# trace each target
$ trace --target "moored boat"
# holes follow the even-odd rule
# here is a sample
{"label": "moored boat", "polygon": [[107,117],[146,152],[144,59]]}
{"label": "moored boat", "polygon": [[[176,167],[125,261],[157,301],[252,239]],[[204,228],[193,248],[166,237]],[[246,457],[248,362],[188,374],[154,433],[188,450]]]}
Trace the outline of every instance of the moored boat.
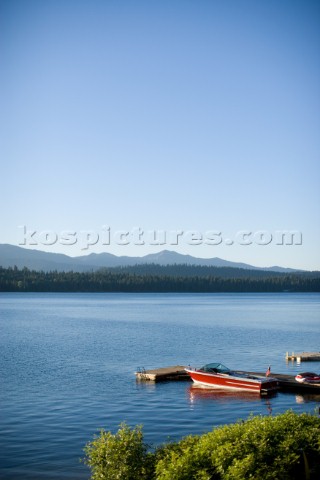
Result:
{"label": "moored boat", "polygon": [[298,374],[295,378],[295,380],[301,383],[307,383],[316,384],[320,384],[320,375],[317,374],[312,372],[303,372],[305,373]]}
{"label": "moored boat", "polygon": [[195,384],[215,388],[234,390],[239,390],[255,392],[262,394],[270,393],[278,390],[278,382],[275,378],[249,374],[244,372],[233,371],[226,367],[220,363],[210,363],[198,369],[186,368],[185,370],[189,375]]}

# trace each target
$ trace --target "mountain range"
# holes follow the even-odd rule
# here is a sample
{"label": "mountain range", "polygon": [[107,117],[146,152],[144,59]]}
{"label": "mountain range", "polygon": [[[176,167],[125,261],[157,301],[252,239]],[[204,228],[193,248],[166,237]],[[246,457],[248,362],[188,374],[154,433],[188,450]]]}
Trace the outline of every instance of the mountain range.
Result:
{"label": "mountain range", "polygon": [[26,267],[32,270],[53,271],[73,271],[77,272],[94,271],[103,268],[123,267],[127,266],[148,264],[167,265],[173,265],[177,264],[207,266],[236,268],[290,273],[299,271],[298,270],[276,266],[263,268],[254,266],[244,263],[228,261],[217,257],[209,258],[199,258],[188,255],[181,254],[173,251],[165,250],[158,253],[150,254],[141,257],[119,256],[105,252],[97,254],[93,253],[83,256],[71,257],[64,254],[53,253],[37,250],[24,248],[8,244],[0,244],[0,264],[3,268],[14,267],[22,268]]}

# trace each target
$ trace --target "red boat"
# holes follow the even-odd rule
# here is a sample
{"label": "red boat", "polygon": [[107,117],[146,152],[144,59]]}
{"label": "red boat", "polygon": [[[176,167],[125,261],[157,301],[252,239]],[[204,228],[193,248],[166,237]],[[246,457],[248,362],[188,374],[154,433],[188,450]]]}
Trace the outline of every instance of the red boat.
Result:
{"label": "red boat", "polygon": [[207,387],[234,390],[239,390],[255,392],[262,394],[270,393],[276,391],[278,388],[278,382],[275,378],[248,374],[248,373],[233,371],[226,367],[220,363],[210,363],[199,369],[186,368],[185,370],[190,376],[195,384],[199,384]]}
{"label": "red boat", "polygon": [[320,375],[317,374],[312,372],[303,372],[305,373],[298,374],[295,378],[295,380],[301,383],[311,383],[320,384]]}

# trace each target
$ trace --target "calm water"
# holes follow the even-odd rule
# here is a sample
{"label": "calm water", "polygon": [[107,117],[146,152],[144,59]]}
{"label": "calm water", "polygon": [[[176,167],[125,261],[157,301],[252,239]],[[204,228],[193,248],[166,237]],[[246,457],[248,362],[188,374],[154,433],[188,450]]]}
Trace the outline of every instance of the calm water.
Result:
{"label": "calm water", "polygon": [[87,479],[90,471],[79,462],[84,446],[101,427],[115,431],[121,422],[126,421],[129,425],[144,424],[145,441],[151,444],[157,444],[171,438],[176,440],[189,433],[199,433],[211,430],[214,426],[247,418],[250,413],[267,415],[280,413],[290,408],[298,412],[313,411],[319,404],[319,397],[280,393],[269,399],[248,394],[220,393],[192,387],[189,382],[169,382],[155,385],[135,383],[134,371],[140,366],[147,368],[178,364],[198,366],[211,361],[220,361],[231,368],[265,371],[270,363],[273,372],[286,373],[309,370],[320,371],[319,363],[298,365],[285,362],[285,351],[320,351],[320,294],[58,294],[1,294],[0,298],[1,406],[0,478],[32,480],[49,479]]}

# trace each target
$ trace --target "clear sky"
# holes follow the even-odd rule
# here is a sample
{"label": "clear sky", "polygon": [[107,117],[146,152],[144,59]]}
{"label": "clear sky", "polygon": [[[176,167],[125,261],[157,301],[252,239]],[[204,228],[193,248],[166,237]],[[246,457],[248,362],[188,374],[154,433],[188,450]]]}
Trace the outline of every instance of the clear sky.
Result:
{"label": "clear sky", "polygon": [[[0,243],[23,244],[29,248],[65,253],[72,256],[105,251],[121,255],[142,255],[167,249],[202,257],[217,257],[264,266],[278,265],[320,270],[320,2],[308,0],[164,0],[153,1],[65,0],[0,0],[1,172],[1,224]],[[291,245],[280,245],[279,232],[297,231]],[[152,231],[160,232],[162,245],[152,245]],[[173,239],[176,231],[182,231],[176,246]]]}

